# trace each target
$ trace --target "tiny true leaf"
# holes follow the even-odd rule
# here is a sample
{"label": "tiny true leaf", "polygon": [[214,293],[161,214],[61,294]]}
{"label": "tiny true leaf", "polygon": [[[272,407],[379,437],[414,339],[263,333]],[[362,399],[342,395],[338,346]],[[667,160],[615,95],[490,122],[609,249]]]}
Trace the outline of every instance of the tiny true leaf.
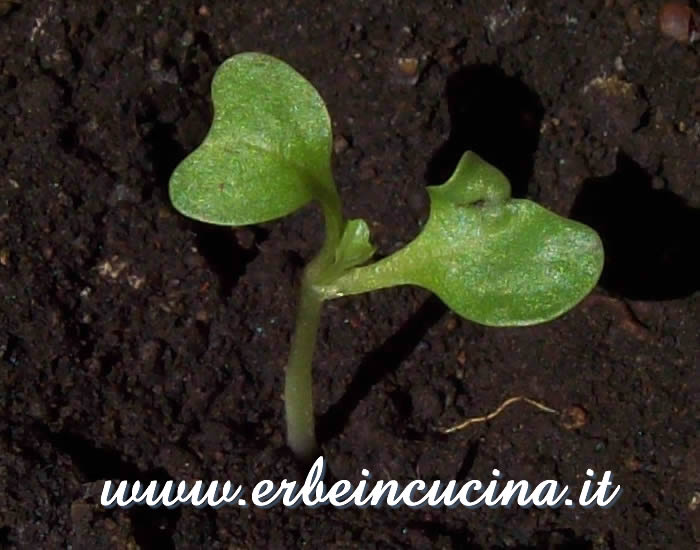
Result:
{"label": "tiny true leaf", "polygon": [[356,266],[366,262],[372,257],[376,249],[370,242],[370,232],[367,223],[362,219],[352,219],[347,221],[344,231],[336,252],[335,263],[342,271]]}
{"label": "tiny true leaf", "polygon": [[265,54],[250,52],[234,56],[223,63],[216,72],[212,84],[214,119],[208,134],[202,144],[177,167],[170,180],[170,197],[177,210],[194,219],[221,225],[243,225],[263,222],[290,214],[311,200],[336,194],[330,168],[331,146],[332,141],[330,119],[323,100],[311,84],[286,63]]}

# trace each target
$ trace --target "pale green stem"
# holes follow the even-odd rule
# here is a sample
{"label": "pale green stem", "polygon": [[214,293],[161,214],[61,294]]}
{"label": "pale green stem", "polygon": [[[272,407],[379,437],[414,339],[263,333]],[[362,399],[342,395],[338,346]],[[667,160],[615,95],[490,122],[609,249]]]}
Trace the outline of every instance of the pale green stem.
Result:
{"label": "pale green stem", "polygon": [[342,273],[327,284],[319,285],[318,289],[325,299],[332,299],[344,296],[360,294],[391,287],[409,284],[420,284],[403,274],[410,273],[410,266],[406,266],[404,250],[400,250],[385,258],[363,266],[352,268]]}
{"label": "pale green stem", "polygon": [[323,299],[310,283],[305,273],[302,282],[295,329],[292,339],[286,374],[284,395],[287,427],[287,441],[289,446],[298,457],[307,460],[315,459],[318,448],[315,433],[312,387],[312,364]]}
{"label": "pale green stem", "polygon": [[321,309],[324,298],[316,289],[314,283],[333,272],[333,264],[336,250],[344,225],[339,197],[333,192],[319,198],[324,215],[326,232],[323,245],[319,253],[303,271],[295,328],[292,338],[286,373],[284,394],[287,430],[287,442],[292,451],[301,459],[310,461],[316,457],[319,450],[316,438],[313,405],[312,378],[312,363],[320,320]]}

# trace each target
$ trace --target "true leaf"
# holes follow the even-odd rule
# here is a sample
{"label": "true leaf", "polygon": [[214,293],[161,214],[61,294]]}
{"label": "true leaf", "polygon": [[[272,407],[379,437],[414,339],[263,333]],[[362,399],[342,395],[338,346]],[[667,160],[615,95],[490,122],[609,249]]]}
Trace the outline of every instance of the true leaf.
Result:
{"label": "true leaf", "polygon": [[336,251],[335,263],[342,269],[347,269],[362,264],[371,258],[376,250],[370,241],[370,232],[367,223],[362,219],[352,219],[347,221],[343,234]]}
{"label": "true leaf", "polygon": [[313,86],[290,66],[275,58],[259,53],[243,53],[228,59],[217,70],[212,83],[213,123],[203,143],[176,168],[170,179],[170,196],[175,208],[189,217],[211,223],[225,225],[242,225],[263,222],[289,214],[315,198],[322,199],[336,193],[330,169],[331,141],[330,119],[323,100]]}
{"label": "true leaf", "polygon": [[530,201],[511,199],[509,183],[502,173],[471,152],[466,152],[453,175],[444,185],[428,188],[431,204],[430,218],[417,238],[402,249],[373,265],[351,271],[336,282],[335,293],[342,295],[402,284],[414,284],[432,290],[455,312],[468,319],[490,326],[530,325],[552,319],[570,309],[588,293],[598,280],[604,260],[602,245],[595,231],[577,222],[561,217]]}

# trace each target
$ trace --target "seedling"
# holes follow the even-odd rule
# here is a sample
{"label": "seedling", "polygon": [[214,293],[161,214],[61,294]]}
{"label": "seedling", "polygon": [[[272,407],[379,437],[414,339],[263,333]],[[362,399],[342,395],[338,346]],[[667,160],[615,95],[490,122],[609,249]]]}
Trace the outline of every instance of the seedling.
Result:
{"label": "seedling", "polygon": [[472,152],[465,152],[447,183],[427,188],[430,200],[430,216],[416,239],[392,254],[374,262],[369,227],[363,219],[345,219],[331,171],[332,126],[325,104],[315,88],[288,64],[261,53],[243,53],[226,60],[216,71],[212,85],[214,121],[203,143],[178,165],[170,180],[170,197],[176,209],[186,216],[212,224],[235,226],[260,223],[288,215],[312,201],[320,203],[325,219],[325,238],[319,253],[303,270],[297,317],[287,366],[284,393],[288,444],[298,457],[310,460],[318,450],[314,425],[311,367],[322,304],[326,300],[401,285],[417,285],[436,293],[452,310],[467,319],[489,326],[525,326],[552,320],[577,304],[595,286],[603,266],[603,249],[597,234],[589,227],[561,217],[528,200],[512,199],[506,176]]}

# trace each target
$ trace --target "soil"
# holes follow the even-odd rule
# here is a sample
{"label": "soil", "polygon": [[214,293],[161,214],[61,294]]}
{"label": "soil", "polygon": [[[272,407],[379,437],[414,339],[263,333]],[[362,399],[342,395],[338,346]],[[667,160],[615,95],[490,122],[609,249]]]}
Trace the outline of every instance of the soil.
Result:
{"label": "soil", "polygon": [[[649,0],[452,1],[256,2],[87,2],[8,0],[2,2],[0,75],[0,385],[0,546],[7,548],[193,548],[692,549],[700,542],[700,457],[699,422],[700,277],[696,263],[700,221],[700,101],[698,45],[674,42],[660,34],[656,17],[660,2]],[[263,51],[287,60],[314,84],[328,103],[336,135],[335,174],[349,216],[369,219],[380,253],[387,254],[416,235],[428,212],[424,185],[442,183],[466,148],[474,150],[508,174],[515,194],[591,224],[600,232],[606,246],[606,268],[598,288],[572,312],[544,326],[508,329],[485,328],[460,319],[422,290],[405,287],[327,303],[314,368],[315,404],[330,479],[358,480],[364,467],[377,479],[491,480],[494,467],[507,479],[558,480],[579,489],[588,470],[611,471],[624,493],[609,509],[572,507],[549,509],[315,508],[103,509],[98,501],[104,479],[229,479],[250,489],[260,480],[303,479],[306,472],[284,447],[282,384],[300,269],[318,248],[322,219],[313,205],[285,219],[245,229],[214,228],[185,219],[171,208],[167,193],[168,176],[179,161],[203,139],[211,118],[209,86],[214,69],[228,56],[247,50]],[[434,429],[494,410],[506,398],[519,395],[536,399],[565,414],[550,415],[522,402],[489,421],[446,436]]]}

